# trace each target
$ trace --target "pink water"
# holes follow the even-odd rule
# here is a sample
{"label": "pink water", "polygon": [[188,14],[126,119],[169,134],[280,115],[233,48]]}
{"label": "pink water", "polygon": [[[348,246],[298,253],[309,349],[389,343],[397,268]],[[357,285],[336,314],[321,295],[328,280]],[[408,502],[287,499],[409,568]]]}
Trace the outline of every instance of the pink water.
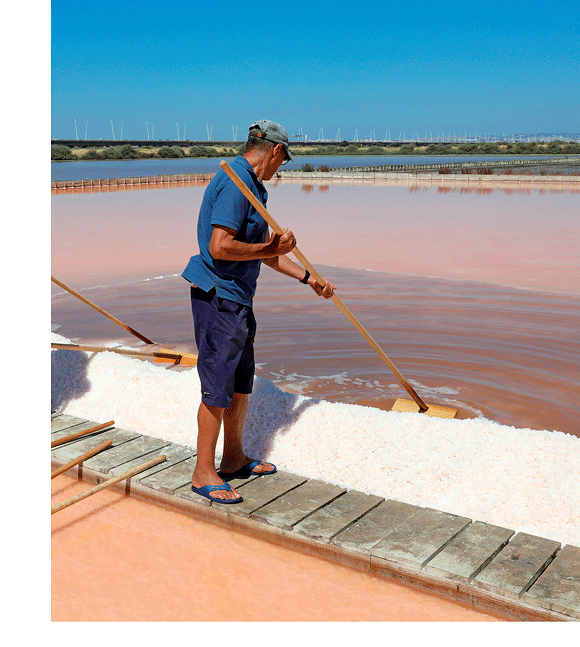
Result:
{"label": "pink water", "polygon": [[[338,293],[426,401],[458,406],[463,417],[482,415],[504,424],[580,434],[579,316],[580,312],[580,195],[575,190],[481,189],[419,186],[359,186],[269,183],[269,210],[279,223],[294,230],[300,250],[340,289]],[[195,352],[187,285],[179,276],[190,255],[197,253],[196,222],[204,186],[171,190],[127,191],[53,196],[52,274],[148,337]],[[388,409],[402,392],[394,377],[334,305],[317,299],[308,289],[264,268],[255,305],[259,326],[256,350],[259,374],[300,393]],[[121,328],[53,285],[52,320],[62,335],[82,341],[135,340]]]}
{"label": "pink water", "polygon": [[[397,582],[328,562],[233,530],[215,526],[188,514],[184,514],[107,489],[62,510],[51,517],[51,621],[56,622],[369,622],[377,621],[414,622],[498,622],[502,617]],[[88,489],[90,485],[64,473],[52,481],[53,505]],[[200,627],[192,629],[198,636]]]}

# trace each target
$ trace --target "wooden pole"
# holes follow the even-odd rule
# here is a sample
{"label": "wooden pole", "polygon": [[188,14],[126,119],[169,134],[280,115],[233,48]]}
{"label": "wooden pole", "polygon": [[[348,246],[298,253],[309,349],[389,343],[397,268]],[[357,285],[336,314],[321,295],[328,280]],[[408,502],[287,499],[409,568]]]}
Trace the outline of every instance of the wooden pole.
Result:
{"label": "wooden pole", "polygon": [[[427,411],[428,407],[419,396],[368,332],[349,309],[337,296],[333,294],[331,298],[335,304],[351,322],[399,380],[402,385],[416,403],[422,412]],[[257,198],[237,175],[224,159],[219,163],[222,168],[270,226],[276,234],[282,235],[284,231]],[[311,274],[321,287],[325,286],[323,278],[301,252],[296,247],[291,251],[294,255]]]}
{"label": "wooden pole", "polygon": [[51,277],[51,281],[99,312],[141,340],[148,344],[155,344],[155,343],[139,333],[129,326],[125,324],[77,292],[52,276]]}
{"label": "wooden pole", "polygon": [[166,461],[166,456],[163,455],[152,459],[118,476],[108,480],[94,487],[51,507],[51,515],[108,487],[120,481],[130,478],[136,474],[162,462]]}
{"label": "wooden pole", "polygon": [[163,348],[154,351],[144,350],[123,349],[102,347],[98,346],[65,344],[52,342],[50,347],[57,349],[82,351],[91,352],[111,352],[124,355],[140,357],[151,358],[156,362],[171,362],[178,364],[193,366],[197,365],[197,355],[188,353],[183,353]]}
{"label": "wooden pole", "polygon": [[51,448],[52,448],[75,439],[103,429],[114,425],[114,420],[104,423],[98,425],[88,429],[77,432],[65,437],[55,440],[51,442]]}
{"label": "wooden pole", "polygon": [[112,444],[112,440],[107,440],[96,447],[88,451],[82,455],[75,459],[51,472],[51,480],[57,476],[78,464],[83,462],[108,447]]}

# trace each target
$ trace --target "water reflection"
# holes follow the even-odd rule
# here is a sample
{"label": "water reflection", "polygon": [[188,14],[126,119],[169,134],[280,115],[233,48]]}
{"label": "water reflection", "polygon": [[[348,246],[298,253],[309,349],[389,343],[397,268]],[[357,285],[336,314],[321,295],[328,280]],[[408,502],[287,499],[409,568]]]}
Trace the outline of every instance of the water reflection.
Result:
{"label": "water reflection", "polygon": [[523,182],[515,181],[472,180],[468,183],[463,180],[445,180],[426,178],[415,177],[402,179],[339,179],[333,180],[312,178],[292,179],[275,178],[268,183],[268,187],[299,186],[302,193],[307,194],[312,194],[314,187],[318,187],[319,192],[328,192],[332,186],[333,192],[338,188],[353,187],[406,187],[409,193],[419,193],[434,190],[440,194],[460,193],[465,194],[490,195],[494,193],[502,193],[508,195],[518,195],[576,194],[580,193],[580,183],[569,182],[565,181],[554,183],[540,180]]}
{"label": "water reflection", "polygon": [[[497,184],[484,186],[451,185],[446,181],[445,185],[415,181],[411,183],[407,183],[400,181],[388,183],[373,181],[371,182],[364,182],[363,186],[407,186],[409,193],[427,192],[433,189],[439,194],[450,194],[454,193],[465,194],[490,195],[495,192],[510,195],[530,195],[535,194],[542,195],[567,193],[572,194],[580,193],[580,186],[574,186],[569,183],[565,183],[561,186],[546,187],[534,186],[528,187],[498,186]],[[197,180],[199,181],[157,184],[112,185],[58,188],[51,188],[51,195],[71,195],[113,193],[122,193],[134,191],[150,191],[158,189],[178,189],[209,185],[210,180]],[[301,193],[310,194],[317,185],[319,193],[327,193],[332,188],[352,186],[360,186],[362,182],[342,182],[320,184],[315,180],[303,180],[300,184]],[[270,186],[277,186],[285,184],[298,184],[294,181],[278,180],[267,184]]]}
{"label": "water reflection", "polygon": [[80,186],[61,188],[51,188],[51,195],[64,195],[114,193],[121,193],[133,191],[150,191],[158,189],[175,189],[188,188],[200,186],[207,186],[211,180],[198,179],[193,181],[174,182],[154,184],[128,184],[93,186]]}

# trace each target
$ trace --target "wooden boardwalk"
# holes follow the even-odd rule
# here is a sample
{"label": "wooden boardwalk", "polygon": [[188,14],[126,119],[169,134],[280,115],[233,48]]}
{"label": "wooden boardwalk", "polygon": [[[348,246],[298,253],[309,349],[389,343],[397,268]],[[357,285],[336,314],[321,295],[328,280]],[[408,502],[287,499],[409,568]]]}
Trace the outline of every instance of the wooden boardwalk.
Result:
{"label": "wooden boardwalk", "polygon": [[[119,475],[159,455],[165,455],[167,460],[119,484],[129,493],[172,505],[186,512],[246,533],[337,562],[390,578],[518,620],[580,620],[580,548],[445,512],[345,489],[333,484],[280,471],[270,476],[235,480],[230,482],[244,497],[242,504],[226,506],[214,503],[190,491],[190,479],[196,460],[195,450],[156,438],[112,427],[53,447],[50,454],[53,468],[64,465],[106,440],[112,440],[110,447],[69,470],[80,478],[99,483]],[[51,442],[100,423],[57,413],[51,420]]]}

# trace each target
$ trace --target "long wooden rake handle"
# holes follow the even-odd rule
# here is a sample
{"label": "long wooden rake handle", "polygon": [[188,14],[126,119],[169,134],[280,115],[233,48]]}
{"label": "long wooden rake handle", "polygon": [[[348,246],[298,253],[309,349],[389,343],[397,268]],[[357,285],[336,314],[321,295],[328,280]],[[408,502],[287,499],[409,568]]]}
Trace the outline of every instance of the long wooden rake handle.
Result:
{"label": "long wooden rake handle", "polygon": [[136,474],[162,462],[166,460],[166,456],[163,455],[152,459],[143,464],[136,467],[118,476],[108,480],[94,487],[51,507],[51,515],[108,487],[122,480],[130,478]]}
{"label": "long wooden rake handle", "polygon": [[65,437],[55,440],[51,442],[51,448],[55,447],[62,444],[97,431],[101,430],[114,425],[114,419],[105,423],[100,424],[90,428],[76,432]]}
{"label": "long wooden rake handle", "polygon": [[111,352],[123,355],[148,358],[152,358],[156,362],[170,362],[177,364],[192,366],[196,366],[198,356],[190,353],[183,353],[169,349],[162,348],[153,351],[145,350],[124,349],[103,347],[98,346],[65,344],[56,342],[51,342],[51,348],[65,350],[71,350],[91,352]]}
{"label": "long wooden rake handle", "polygon": [[88,459],[107,448],[112,444],[112,440],[108,440],[88,451],[64,465],[51,472],[51,480],[57,476],[78,464],[83,462]]}
{"label": "long wooden rake handle", "polygon": [[[420,411],[425,411],[429,408],[418,395],[373,338],[338,296],[333,295],[331,299],[361,334],[381,359],[390,369],[419,407]],[[284,231],[226,161],[222,160],[219,164],[222,168],[270,226],[276,234],[282,235]],[[295,256],[317,281],[320,286],[324,286],[323,278],[296,246],[292,251]]]}
{"label": "long wooden rake handle", "polygon": [[129,326],[125,324],[118,319],[78,293],[74,290],[52,276],[51,277],[51,281],[88,305],[114,322],[119,325],[127,331],[146,343],[149,344],[155,344],[155,343],[143,335],[142,335]]}

